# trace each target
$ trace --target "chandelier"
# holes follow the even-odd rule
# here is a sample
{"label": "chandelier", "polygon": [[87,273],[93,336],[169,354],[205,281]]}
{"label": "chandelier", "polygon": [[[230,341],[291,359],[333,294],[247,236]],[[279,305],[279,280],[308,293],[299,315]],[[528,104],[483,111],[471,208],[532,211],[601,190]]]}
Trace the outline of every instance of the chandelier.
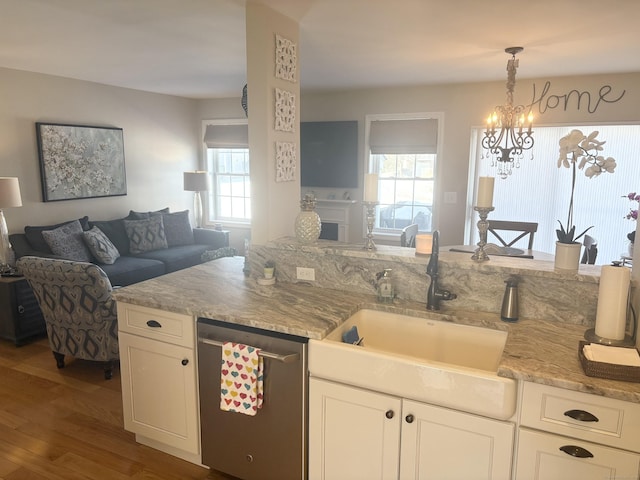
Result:
{"label": "chandelier", "polygon": [[526,119],[524,113],[525,107],[521,105],[513,106],[513,94],[516,82],[516,70],[519,64],[515,55],[523,51],[523,47],[509,47],[504,50],[513,57],[507,62],[507,101],[505,105],[497,106],[494,112],[487,118],[487,125],[482,143],[483,148],[491,158],[491,166],[497,167],[498,175],[503,179],[512,173],[513,166],[519,168],[524,151],[532,148],[534,144],[532,125],[533,116],[530,109]]}

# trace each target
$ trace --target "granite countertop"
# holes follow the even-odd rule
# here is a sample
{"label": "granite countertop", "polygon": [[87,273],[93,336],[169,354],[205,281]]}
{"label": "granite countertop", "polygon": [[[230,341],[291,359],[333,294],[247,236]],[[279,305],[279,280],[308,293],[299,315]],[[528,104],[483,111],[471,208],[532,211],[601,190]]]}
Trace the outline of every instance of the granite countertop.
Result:
{"label": "granite countertop", "polygon": [[[325,289],[302,283],[287,283],[263,286],[243,274],[243,256],[220,259],[115,290],[114,298],[118,301],[185,314],[316,339],[321,339],[358,310],[362,308],[380,309],[433,318],[434,313],[426,311],[424,303],[399,301],[392,306],[377,303],[374,296],[335,289]],[[584,336],[585,326],[535,319],[522,319],[514,323],[501,322],[497,314],[463,311],[447,308],[438,313],[445,320],[507,330],[509,334],[498,372],[500,376],[538,383],[640,403],[640,383],[608,380],[585,376],[578,358],[578,343]]]}

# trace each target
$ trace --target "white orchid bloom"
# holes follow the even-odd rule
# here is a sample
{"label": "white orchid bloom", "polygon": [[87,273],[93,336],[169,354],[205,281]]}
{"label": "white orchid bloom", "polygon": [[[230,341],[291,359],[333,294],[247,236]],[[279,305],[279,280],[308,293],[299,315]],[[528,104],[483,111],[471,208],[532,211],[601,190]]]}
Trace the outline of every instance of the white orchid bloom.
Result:
{"label": "white orchid bloom", "polygon": [[601,173],[601,171],[599,167],[595,165],[590,165],[585,171],[585,175],[590,178],[597,176]]}
{"label": "white orchid bloom", "polygon": [[602,151],[603,149],[602,145],[607,142],[592,141],[588,141],[590,140],[586,139],[580,143],[580,148],[585,151],[595,150],[598,151]]}
{"label": "white orchid bloom", "polygon": [[567,135],[561,138],[559,142],[560,150],[559,148],[558,169],[562,166],[569,168],[571,164],[576,162],[577,158],[583,154],[583,151],[579,144],[587,137],[579,130],[574,129]]}
{"label": "white orchid bloom", "polygon": [[589,159],[591,157],[586,156],[582,156],[581,159],[580,163],[578,164],[578,168],[582,170]]}
{"label": "white orchid bloom", "polygon": [[[617,165],[616,161],[612,157],[608,157],[608,158],[602,160],[600,164],[602,169],[609,173],[614,173],[615,168]],[[599,160],[604,157],[598,157],[600,159]]]}

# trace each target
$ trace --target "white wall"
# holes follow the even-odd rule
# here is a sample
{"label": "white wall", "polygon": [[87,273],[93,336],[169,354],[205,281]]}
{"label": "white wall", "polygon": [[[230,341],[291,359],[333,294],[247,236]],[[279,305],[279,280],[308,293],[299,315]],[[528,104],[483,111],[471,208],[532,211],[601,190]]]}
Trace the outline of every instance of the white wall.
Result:
{"label": "white wall", "polygon": [[[192,192],[183,192],[182,171],[195,170],[200,152],[198,111],[196,100],[156,94],[52,76],[0,68],[0,176],[17,176],[20,181],[23,206],[4,210],[10,232],[22,232],[24,225],[44,225],[86,215],[95,220],[118,218],[127,214],[130,209],[141,211],[170,207],[173,212],[192,208]],[[123,128],[127,185],[127,196],[50,202],[42,202],[40,175],[35,126],[38,121],[45,122],[119,127]]]}
{"label": "white wall", "polygon": [[[246,26],[249,132],[252,221],[251,235],[253,243],[261,244],[273,239],[294,235],[294,221],[299,210],[300,189],[298,172],[295,181],[276,181],[276,142],[293,143],[299,153],[299,127],[292,132],[277,131],[275,127],[275,90],[279,89],[295,96],[295,123],[299,123],[300,107],[300,93],[299,72],[297,71],[295,83],[275,77],[276,33],[299,46],[299,28],[295,21],[257,2],[248,2],[246,10]],[[295,59],[299,63],[299,54]]]}

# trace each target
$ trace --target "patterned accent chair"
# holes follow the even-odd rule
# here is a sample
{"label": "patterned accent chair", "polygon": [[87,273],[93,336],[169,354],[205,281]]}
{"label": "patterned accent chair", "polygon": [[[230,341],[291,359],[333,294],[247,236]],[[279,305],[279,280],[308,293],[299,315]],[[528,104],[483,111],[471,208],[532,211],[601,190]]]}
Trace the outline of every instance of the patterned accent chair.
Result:
{"label": "patterned accent chair", "polygon": [[57,259],[30,256],[26,256],[19,259],[16,265],[18,270],[26,279],[32,288],[44,316],[49,342],[58,367],[63,369],[65,354],[80,359],[104,362],[104,374],[106,380],[112,378],[112,370],[119,358],[117,330],[116,302],[111,297],[112,287],[108,278],[102,269],[95,264]]}

